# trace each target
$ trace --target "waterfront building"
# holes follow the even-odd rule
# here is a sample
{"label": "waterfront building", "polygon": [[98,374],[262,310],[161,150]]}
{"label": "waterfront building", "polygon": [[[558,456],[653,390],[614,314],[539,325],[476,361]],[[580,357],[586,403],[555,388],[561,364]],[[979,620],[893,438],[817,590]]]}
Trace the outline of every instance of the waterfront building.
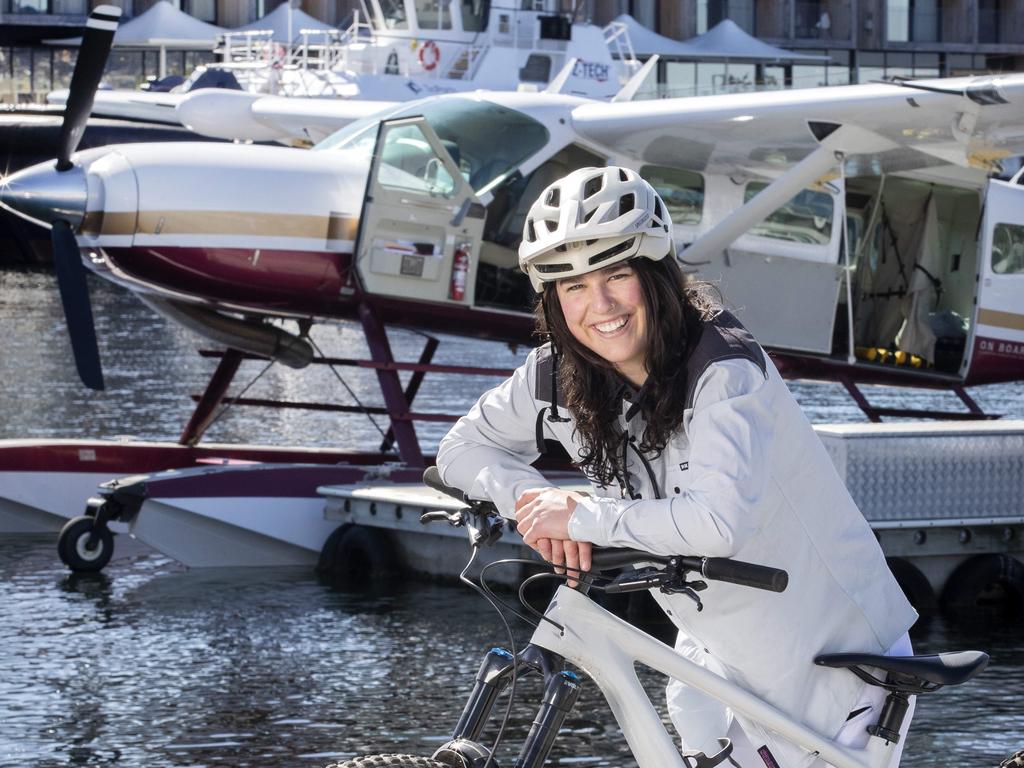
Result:
{"label": "waterfront building", "polygon": [[[726,18],[764,42],[800,53],[827,57],[819,62],[748,63],[722,60],[663,60],[659,65],[657,90],[660,95],[696,94],[723,89],[803,87],[867,82],[888,77],[931,77],[1024,70],[1024,0],[600,0],[560,0],[561,9],[603,25],[626,12],[652,31],[680,41],[705,33]],[[285,0],[0,0],[0,103],[40,102],[50,90],[67,87],[75,58],[74,48],[43,44],[44,40],[74,37],[91,7],[106,2],[121,6],[127,19],[145,12],[157,2],[168,2],[199,19],[228,29],[249,24],[273,10]],[[160,52],[154,49],[114,48],[108,68],[106,82],[117,87],[130,87],[158,74]],[[330,25],[347,27],[353,12],[362,7],[362,0],[292,0],[294,6]],[[167,73],[187,75],[197,65],[215,59],[211,48],[166,51]],[[451,3],[477,7],[488,0],[381,0],[384,7],[409,3],[439,19],[448,15],[437,10]],[[490,5],[505,4],[526,7],[543,0],[489,0]]]}

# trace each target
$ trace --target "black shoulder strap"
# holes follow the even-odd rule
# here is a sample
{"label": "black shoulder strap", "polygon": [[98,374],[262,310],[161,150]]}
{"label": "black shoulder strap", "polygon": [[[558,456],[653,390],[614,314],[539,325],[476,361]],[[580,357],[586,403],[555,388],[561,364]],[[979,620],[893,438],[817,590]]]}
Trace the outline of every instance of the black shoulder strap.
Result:
{"label": "black shoulder strap", "polygon": [[549,404],[539,409],[535,424],[535,430],[537,451],[542,454],[552,453],[550,442],[544,437],[544,428],[545,414],[549,414],[548,421],[567,421],[563,418],[557,418],[553,399],[557,399],[557,405],[565,409],[566,405],[561,391],[556,387],[554,378],[556,374],[555,367],[556,359],[550,342],[538,348],[536,359],[536,374],[534,392],[535,399],[539,402]]}
{"label": "black shoulder strap", "polygon": [[730,312],[722,311],[715,316],[701,323],[700,335],[687,360],[685,407],[692,408],[697,384],[710,365],[729,359],[746,359],[753,363],[767,376],[766,361],[762,350],[754,338]]}
{"label": "black shoulder strap", "polygon": [[[548,343],[538,348],[536,359],[536,376],[534,394],[536,400],[543,403],[553,404],[553,380],[555,360],[551,344]],[[558,407],[566,408],[566,404],[562,392],[557,391]]]}

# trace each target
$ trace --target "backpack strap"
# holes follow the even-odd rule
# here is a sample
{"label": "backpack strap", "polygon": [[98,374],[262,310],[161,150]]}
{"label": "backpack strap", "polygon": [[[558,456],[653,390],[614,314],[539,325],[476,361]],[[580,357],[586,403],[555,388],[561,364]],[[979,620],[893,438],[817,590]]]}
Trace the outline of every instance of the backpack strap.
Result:
{"label": "backpack strap", "polygon": [[732,359],[745,359],[755,364],[767,378],[767,370],[764,352],[753,337],[729,311],[722,311],[713,317],[702,322],[699,329],[699,337],[693,346],[687,361],[685,403],[687,409],[692,408],[697,385],[703,375],[711,364]]}

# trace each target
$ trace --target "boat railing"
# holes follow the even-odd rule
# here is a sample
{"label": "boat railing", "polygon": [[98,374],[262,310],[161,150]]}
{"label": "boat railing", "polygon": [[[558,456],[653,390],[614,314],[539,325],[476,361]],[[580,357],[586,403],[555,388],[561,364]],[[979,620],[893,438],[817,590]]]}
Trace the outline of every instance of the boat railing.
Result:
{"label": "boat railing", "polygon": [[613,58],[617,58],[628,73],[635,72],[641,66],[637,58],[631,40],[628,27],[625,23],[617,21],[611,21],[603,30],[605,42]]}

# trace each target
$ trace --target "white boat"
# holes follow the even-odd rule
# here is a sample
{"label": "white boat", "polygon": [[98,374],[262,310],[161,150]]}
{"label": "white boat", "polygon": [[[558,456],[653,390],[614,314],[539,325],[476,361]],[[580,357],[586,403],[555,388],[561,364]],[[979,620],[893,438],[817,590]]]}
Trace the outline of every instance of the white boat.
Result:
{"label": "white boat", "polygon": [[[289,47],[274,41],[271,31],[249,30],[225,34],[216,50],[222,61],[197,68],[185,82],[168,92],[106,90],[96,93],[93,115],[179,124],[231,121],[229,116],[209,114],[210,101],[181,115],[178,106],[188,102],[190,94],[215,88],[253,94],[385,102],[399,102],[434,94],[476,90],[543,90],[559,77],[560,92],[600,99],[613,97],[639,67],[624,23],[615,21],[605,27],[575,21],[557,11],[558,4],[552,0],[530,3],[530,10],[497,3],[458,4],[370,0],[346,30],[300,30],[295,44]],[[65,104],[67,90],[49,93],[49,103]]]}

